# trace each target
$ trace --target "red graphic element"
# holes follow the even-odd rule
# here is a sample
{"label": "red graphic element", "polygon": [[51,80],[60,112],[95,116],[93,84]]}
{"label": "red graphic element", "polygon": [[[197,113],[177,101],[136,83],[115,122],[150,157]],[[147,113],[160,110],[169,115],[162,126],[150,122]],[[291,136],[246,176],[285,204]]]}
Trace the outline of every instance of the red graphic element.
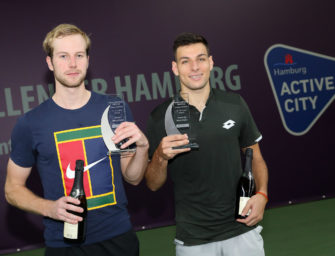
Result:
{"label": "red graphic element", "polygon": [[[69,179],[66,175],[66,171],[69,164],[70,164],[70,169],[75,170],[75,160],[80,159],[84,160],[85,164],[86,165],[87,165],[82,141],[70,141],[72,142],[67,142],[58,144],[60,158],[61,162],[64,181],[65,182],[66,192],[65,190],[67,197],[70,193],[73,185],[74,180],[73,178]],[[84,186],[86,197],[91,197],[90,186],[88,179],[88,173],[84,171]]]}
{"label": "red graphic element", "polygon": [[285,64],[293,64],[293,59],[292,55],[288,54],[286,54],[285,57]]}

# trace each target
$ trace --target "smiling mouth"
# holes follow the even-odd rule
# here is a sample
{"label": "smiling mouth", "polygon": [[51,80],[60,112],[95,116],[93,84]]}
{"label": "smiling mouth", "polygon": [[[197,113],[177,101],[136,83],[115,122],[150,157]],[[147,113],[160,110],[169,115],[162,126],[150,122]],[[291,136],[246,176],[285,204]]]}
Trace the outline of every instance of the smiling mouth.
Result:
{"label": "smiling mouth", "polygon": [[194,80],[197,80],[201,79],[202,75],[200,74],[198,75],[190,75],[189,77]]}

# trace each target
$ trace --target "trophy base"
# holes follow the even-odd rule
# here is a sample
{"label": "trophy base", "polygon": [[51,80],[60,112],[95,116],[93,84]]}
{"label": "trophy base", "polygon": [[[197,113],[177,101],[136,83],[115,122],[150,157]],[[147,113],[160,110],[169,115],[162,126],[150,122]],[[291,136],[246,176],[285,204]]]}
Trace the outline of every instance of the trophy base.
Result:
{"label": "trophy base", "polygon": [[128,138],[125,139],[116,144],[115,145],[117,149],[116,150],[112,150],[108,151],[107,155],[118,155],[123,154],[121,155],[131,154],[135,152],[136,152],[136,144],[134,143],[127,147],[128,148],[120,149],[120,147],[129,140],[128,139]]}
{"label": "trophy base", "polygon": [[123,155],[128,153],[129,154],[135,153],[136,152],[136,148],[131,148],[133,149],[126,148],[128,149],[121,149],[109,151],[107,153],[108,156],[115,155],[121,155],[121,154]]}
{"label": "trophy base", "polygon": [[191,142],[191,143],[185,145],[174,147],[171,148],[174,149],[178,149],[191,148],[191,150],[194,150],[199,149],[199,144],[195,142]]}

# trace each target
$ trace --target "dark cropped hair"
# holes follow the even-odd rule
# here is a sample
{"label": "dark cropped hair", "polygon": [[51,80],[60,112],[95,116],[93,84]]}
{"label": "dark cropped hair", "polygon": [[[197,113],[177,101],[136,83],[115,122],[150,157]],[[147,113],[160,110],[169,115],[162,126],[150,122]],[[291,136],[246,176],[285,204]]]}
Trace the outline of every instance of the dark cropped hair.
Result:
{"label": "dark cropped hair", "polygon": [[210,56],[210,52],[207,40],[201,35],[187,32],[188,33],[183,33],[178,35],[175,40],[173,44],[173,50],[175,58],[176,56],[176,52],[179,47],[193,44],[200,43],[204,44],[207,50],[208,56]]}

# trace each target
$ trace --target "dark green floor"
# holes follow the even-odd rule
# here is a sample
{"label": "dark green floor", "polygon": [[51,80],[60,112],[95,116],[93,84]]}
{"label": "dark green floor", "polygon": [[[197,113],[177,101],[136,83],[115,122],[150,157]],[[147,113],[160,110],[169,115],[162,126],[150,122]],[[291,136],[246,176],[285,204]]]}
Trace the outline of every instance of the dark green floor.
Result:
{"label": "dark green floor", "polygon": [[[265,251],[267,256],[335,256],[335,198],[325,200],[276,208],[266,210],[264,219],[261,224],[264,228],[262,233],[265,244]],[[174,246],[173,242],[175,227],[169,226],[155,229],[137,232],[140,242],[140,256],[174,256]],[[13,256],[42,256],[44,252],[43,248],[19,253],[9,254]]]}

